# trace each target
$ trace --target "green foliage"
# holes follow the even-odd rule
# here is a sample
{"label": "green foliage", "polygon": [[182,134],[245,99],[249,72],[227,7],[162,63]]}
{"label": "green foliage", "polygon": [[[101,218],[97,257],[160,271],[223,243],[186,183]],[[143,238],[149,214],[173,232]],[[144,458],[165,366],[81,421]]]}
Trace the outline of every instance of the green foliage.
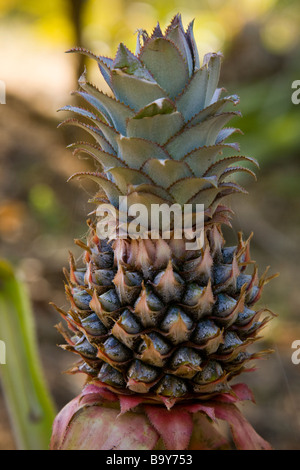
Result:
{"label": "green foliage", "polygon": [[32,313],[28,295],[24,286],[16,277],[11,267],[5,261],[0,261],[0,336],[6,347],[6,364],[0,365],[0,376],[18,448],[24,450],[46,450],[49,445],[52,425],[55,414],[53,405],[44,381],[36,340]]}

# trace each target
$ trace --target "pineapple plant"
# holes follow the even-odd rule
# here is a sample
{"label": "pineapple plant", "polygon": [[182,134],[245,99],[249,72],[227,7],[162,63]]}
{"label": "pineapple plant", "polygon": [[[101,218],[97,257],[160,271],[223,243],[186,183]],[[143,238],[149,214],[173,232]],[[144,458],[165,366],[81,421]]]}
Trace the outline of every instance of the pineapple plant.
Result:
{"label": "pineapple plant", "polygon": [[[87,385],[82,394],[61,412],[54,425],[52,448],[68,448],[70,424],[77,412],[88,409],[93,412],[79,430],[78,446],[90,448],[135,448],[123,442],[119,447],[100,447],[104,427],[112,426],[111,432],[125,436],[135,431],[131,428],[138,418],[143,419],[151,442],[140,446],[135,440],[137,448],[154,448],[160,441],[168,449],[205,448],[204,442],[209,439],[224,443],[212,426],[215,417],[229,422],[237,448],[269,448],[268,443],[258,436],[233,403],[245,399],[253,399],[250,390],[243,384],[232,385],[232,379],[251,368],[251,362],[268,352],[250,352],[249,347],[260,338],[259,333],[273,315],[269,310],[255,308],[264,286],[274,276],[268,277],[267,270],[259,277],[257,267],[250,254],[251,234],[245,241],[239,232],[237,246],[226,246],[222,231],[222,225],[229,225],[232,212],[228,205],[229,196],[247,191],[231,177],[238,172],[245,172],[255,177],[255,173],[242,163],[258,166],[256,159],[240,155],[238,143],[226,142],[238,130],[233,127],[223,127],[234,117],[240,115],[238,111],[224,111],[225,105],[237,105],[240,99],[235,95],[224,95],[225,90],[218,85],[222,55],[218,53],[205,54],[201,65],[193,33],[193,21],[185,31],[179,14],[174,17],[164,33],[158,23],[150,36],[143,30],[138,30],[136,53],[132,53],[121,42],[114,59],[98,56],[83,48],[75,48],[68,52],[80,52],[97,61],[101,73],[112,92],[112,96],[104,93],[88,82],[85,71],[80,78],[77,95],[87,103],[87,107],[67,106],[62,110],[74,112],[80,119],[68,119],[62,124],[79,126],[93,136],[93,142],[79,142],[70,146],[75,152],[88,154],[96,163],[96,172],[77,173],[71,177],[89,177],[98,184],[99,190],[91,201],[98,205],[105,203],[108,210],[121,217],[120,201],[126,196],[128,208],[139,203],[150,210],[153,205],[191,204],[195,215],[197,204],[204,204],[204,241],[202,246],[186,249],[187,237],[175,238],[173,225],[168,238],[152,235],[145,219],[146,237],[117,236],[121,231],[113,232],[108,240],[101,239],[97,230],[97,217],[88,219],[88,234],[85,242],[76,240],[83,250],[82,263],[79,267],[70,253],[70,269],[66,273],[66,294],[70,302],[70,309],[66,311],[56,307],[68,325],[68,331],[61,324],[57,326],[67,342],[62,347],[77,354],[79,360],[69,372],[86,374]],[[92,426],[96,427],[97,443],[88,443],[83,433]],[[122,416],[117,419],[119,405]],[[110,418],[103,420],[109,410]]]}

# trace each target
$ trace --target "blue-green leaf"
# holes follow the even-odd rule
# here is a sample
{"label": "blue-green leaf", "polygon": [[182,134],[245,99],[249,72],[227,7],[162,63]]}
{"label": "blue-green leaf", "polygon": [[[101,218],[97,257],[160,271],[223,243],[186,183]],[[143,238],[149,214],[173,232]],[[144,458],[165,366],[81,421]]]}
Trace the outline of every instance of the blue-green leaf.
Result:
{"label": "blue-green leaf", "polygon": [[93,136],[96,141],[101,147],[105,152],[113,154],[117,154],[116,153],[114,149],[104,136],[101,130],[95,127],[89,125],[77,120],[78,119],[69,119],[60,123],[59,127],[65,125],[73,125],[81,128],[85,130],[91,135]]}
{"label": "blue-green leaf", "polygon": [[104,152],[101,148],[91,144],[82,142],[83,143],[72,144],[69,148],[75,149],[73,153],[76,154],[80,152],[83,152],[89,155],[102,165],[104,172],[110,168],[115,167],[123,167],[127,166],[126,163],[116,156],[108,153]]}
{"label": "blue-green leaf", "polygon": [[170,202],[175,202],[173,198],[169,192],[164,188],[153,183],[149,184],[145,183],[140,183],[142,184],[131,186],[129,188],[129,193],[133,192],[144,193],[144,194],[149,193],[149,194],[154,195],[163,199]]}
{"label": "blue-green leaf", "polygon": [[[96,115],[93,119],[97,127],[91,127],[90,125],[88,129],[87,126],[83,126],[89,131],[93,131],[92,132],[96,130],[96,134],[100,135],[99,134],[104,136],[116,153],[118,149],[118,146],[116,140],[119,134],[118,133],[114,128],[115,127],[110,126],[104,122],[99,118]],[[63,122],[66,124],[72,124],[77,125],[76,120],[69,120]]]}
{"label": "blue-green leaf", "polygon": [[183,29],[182,25],[178,24],[174,27],[169,29],[170,30],[166,33],[165,37],[173,42],[176,46],[185,60],[187,64],[189,73],[189,76],[191,76],[193,72],[193,59],[191,51]]}
{"label": "blue-green leaf", "polygon": [[161,204],[173,202],[174,201],[170,201],[171,195],[169,199],[165,199],[161,197],[157,196],[159,195],[149,193],[149,189],[147,188],[145,192],[135,190],[130,193],[127,197],[128,209],[131,205],[136,204],[140,204],[144,205],[148,212],[148,214],[151,214],[151,209],[153,204],[157,204],[161,205]]}
{"label": "blue-green leaf", "polygon": [[[210,105],[217,97],[215,93],[219,78],[221,61],[221,54],[207,54],[204,59],[204,63],[201,69],[197,70],[194,74],[191,80],[184,91],[182,93],[177,99],[176,103],[178,110],[182,112],[186,121],[188,121],[206,107]],[[222,89],[219,90],[221,93]]]}
{"label": "blue-green leaf", "polygon": [[206,92],[208,77],[208,72],[206,68],[203,68],[196,71],[191,80],[180,96],[176,99],[176,106],[178,110],[182,113],[186,122],[190,120],[194,116],[200,112],[205,106]]}
{"label": "blue-green leaf", "polygon": [[127,48],[123,43],[120,43],[117,52],[116,57],[113,63],[113,69],[119,69],[126,74],[133,75],[137,78],[143,79],[151,82],[155,82],[153,78],[147,69],[143,65],[137,57],[130,51]]}
{"label": "blue-green leaf", "polygon": [[80,95],[96,108],[99,111],[103,114],[116,129],[116,130],[124,135],[126,131],[126,120],[134,115],[134,111],[124,104],[120,102],[100,91],[93,85],[86,81],[85,75],[82,75],[79,81],[79,83],[82,88],[86,93],[77,93]]}
{"label": "blue-green leaf", "polygon": [[79,115],[85,118],[90,119],[94,122],[98,122],[99,118],[99,117],[95,115],[95,114],[88,110],[78,106],[67,105],[57,110],[60,111],[69,111]]}
{"label": "blue-green leaf", "polygon": [[[217,101],[206,107],[197,114],[190,120],[188,124],[189,126],[197,124],[203,121],[209,117],[216,115],[216,113],[222,111],[224,107],[225,107],[227,103],[232,102],[235,106],[239,101],[238,96],[234,95],[231,97],[227,97]],[[238,116],[242,115],[238,112],[236,112],[236,115]]]}
{"label": "blue-green leaf", "polygon": [[166,149],[174,159],[178,160],[188,153],[197,148],[203,146],[210,146],[215,144],[219,133],[223,126],[233,117],[234,113],[223,113],[206,119],[206,120],[194,126],[186,128],[172,139],[166,146]]}
{"label": "blue-green leaf", "polygon": [[215,161],[218,155],[222,154],[223,149],[228,148],[232,148],[239,151],[239,146],[236,144],[217,144],[219,145],[208,146],[204,146],[196,149],[184,156],[183,161],[187,163],[192,170],[195,176],[199,177],[204,176],[208,176],[207,171],[212,165]]}
{"label": "blue-green leaf", "polygon": [[219,194],[224,195],[222,194],[226,195],[228,194],[239,193],[248,194],[248,191],[240,185],[238,183],[232,182],[224,182],[219,184],[219,189],[220,187],[222,189],[222,193]]}
{"label": "blue-green leaf", "polygon": [[146,42],[146,43],[140,54],[140,58],[160,86],[166,91],[169,96],[173,99],[183,90],[189,78],[188,67],[176,46],[170,41],[164,38],[153,38]]}
{"label": "blue-green leaf", "polygon": [[128,189],[128,185],[133,185],[133,186],[146,183],[147,184],[153,184],[152,180],[144,174],[139,170],[135,170],[130,168],[120,167],[114,167],[107,171],[112,175],[114,181],[122,193],[126,194]]}
{"label": "blue-green leaf", "polygon": [[160,98],[150,103],[139,111],[139,112],[134,115],[134,119],[142,119],[146,117],[152,117],[159,114],[163,115],[167,114],[171,114],[177,111],[175,106],[172,101],[167,98]]}
{"label": "blue-green leaf", "polygon": [[220,183],[219,188],[219,192],[216,198],[211,202],[210,207],[212,213],[215,213],[214,212],[219,205],[224,203],[224,200],[228,197],[235,194],[248,194],[248,192],[242,187],[236,183],[231,182],[228,182],[224,183]]}
{"label": "blue-green leaf", "polygon": [[162,160],[170,158],[169,154],[161,147],[157,144],[153,142],[138,138],[126,138],[121,136],[117,139],[118,145],[118,156],[127,163],[129,167],[136,169],[140,169],[145,162],[151,158]]}
{"label": "blue-green leaf", "polygon": [[202,189],[195,195],[188,200],[187,203],[192,204],[204,204],[205,210],[207,210],[211,205],[218,194],[219,193],[220,193],[222,189],[220,188],[211,187],[211,188]]}
{"label": "blue-green leaf", "polygon": [[113,60],[110,58],[98,56],[93,53],[90,51],[84,48],[76,47],[65,52],[70,53],[80,53],[96,61],[103,76],[103,77],[109,86],[111,87],[111,78],[110,78],[112,66],[113,66]]}
{"label": "blue-green leaf", "polygon": [[159,23],[158,21],[151,35],[151,38],[154,38],[163,37],[163,34]]}
{"label": "blue-green leaf", "polygon": [[75,178],[87,177],[95,182],[102,188],[111,204],[115,207],[119,207],[119,197],[124,195],[120,190],[115,183],[109,180],[104,176],[98,173],[85,172],[81,172],[75,174],[70,177],[68,181],[69,181]]}
{"label": "blue-green leaf", "polygon": [[137,56],[140,54],[141,48],[141,40],[143,41],[143,45],[148,40],[149,36],[146,30],[142,29],[143,28],[138,28],[136,32],[137,32],[137,36],[136,47],[135,55]]}
{"label": "blue-green leaf", "polygon": [[192,52],[194,66],[194,70],[200,68],[200,63],[197,45],[194,36],[193,30],[194,20],[192,20],[189,24],[186,33],[186,37]]}
{"label": "blue-green leaf", "polygon": [[237,155],[239,156],[233,156],[225,158],[222,159],[211,165],[205,173],[205,176],[208,176],[215,175],[218,179],[222,174],[231,164],[242,161],[246,161],[251,163],[258,167],[258,163],[255,159],[251,157],[243,156]]}
{"label": "blue-green leaf", "polygon": [[217,187],[217,179],[214,177],[202,178],[190,177],[178,181],[171,185],[168,189],[176,201],[180,204],[184,204],[188,201],[201,190],[212,187]]}
{"label": "blue-green leaf", "polygon": [[87,92],[77,91],[75,91],[71,94],[80,96],[82,98],[93,107],[96,111],[103,119],[106,122],[110,125],[114,125],[109,114],[107,113],[105,109],[101,104],[94,96]]}
{"label": "blue-green leaf", "polygon": [[136,118],[135,117],[128,120],[127,125],[127,137],[137,137],[153,141],[161,145],[165,144],[172,136],[182,128],[184,121],[181,113],[177,112],[166,114],[157,114],[152,117]]}
{"label": "blue-green leaf", "polygon": [[219,133],[216,140],[216,144],[222,143],[229,137],[234,133],[238,133],[242,134],[242,132],[240,129],[234,128],[223,128]]}
{"label": "blue-green leaf", "polygon": [[158,184],[163,187],[167,188],[175,182],[180,179],[193,176],[193,174],[188,165],[184,162],[180,161],[176,161],[168,159],[163,160],[159,160],[155,158],[150,158],[144,165],[142,169],[148,175]]}
{"label": "blue-green leaf", "polygon": [[212,98],[211,103],[212,104],[219,100],[222,93],[223,92],[227,91],[226,90],[225,88],[216,88],[215,92],[214,93]]}
{"label": "blue-green leaf", "polygon": [[101,56],[103,57],[98,57],[97,62],[98,62],[98,66],[103,77],[106,82],[109,86],[111,88],[112,88],[111,81],[111,71],[113,67],[113,59],[105,57]]}
{"label": "blue-green leaf", "polygon": [[243,172],[247,173],[252,176],[256,181],[257,179],[255,173],[251,170],[249,168],[237,166],[236,166],[225,169],[223,172],[220,176],[219,179],[220,182],[222,182],[229,176],[237,172]]}
{"label": "blue-green leaf", "polygon": [[220,72],[222,55],[221,53],[209,53],[204,56],[204,60],[203,67],[207,67],[208,73],[208,81],[206,94],[205,105],[206,106],[210,105],[212,100],[219,81]]}
{"label": "blue-green leaf", "polygon": [[113,90],[115,95],[118,100],[124,103],[132,109],[138,111],[145,106],[159,98],[166,97],[166,93],[157,83],[138,78],[132,75],[129,75],[117,69],[112,71],[112,75],[111,78]]}

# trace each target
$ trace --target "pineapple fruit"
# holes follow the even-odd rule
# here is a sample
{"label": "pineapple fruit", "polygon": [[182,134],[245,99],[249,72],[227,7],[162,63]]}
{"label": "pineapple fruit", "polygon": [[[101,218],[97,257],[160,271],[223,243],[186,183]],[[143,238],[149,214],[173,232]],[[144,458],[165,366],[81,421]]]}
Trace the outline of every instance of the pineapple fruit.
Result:
{"label": "pineapple fruit", "polygon": [[80,142],[71,145],[75,153],[86,153],[96,161],[97,171],[72,175],[90,177],[99,184],[99,190],[92,200],[97,204],[105,203],[118,213],[120,197],[127,196],[128,207],[139,202],[150,209],[153,204],[193,204],[204,204],[204,244],[200,249],[186,250],[186,238],[177,239],[171,232],[170,239],[144,238],[116,237],[112,240],[101,240],[97,233],[96,218],[88,221],[89,229],[86,242],[76,241],[83,248],[83,266],[78,267],[70,254],[70,269],[66,274],[66,293],[71,305],[68,312],[58,309],[68,326],[71,334],[60,323],[59,328],[66,340],[64,349],[76,353],[80,358],[70,372],[86,374],[88,385],[117,398],[122,403],[130,403],[160,406],[162,414],[176,409],[197,403],[200,408],[222,396],[238,397],[238,390],[230,381],[249,367],[249,362],[266,353],[249,352],[249,347],[259,338],[258,334],[274,314],[268,310],[255,308],[264,286],[272,278],[267,276],[267,269],[260,278],[257,267],[250,257],[250,237],[245,241],[239,232],[237,246],[225,246],[221,225],[230,225],[231,211],[228,206],[228,196],[247,191],[230,177],[237,172],[246,172],[255,177],[254,171],[239,165],[243,163],[259,166],[254,158],[238,155],[224,157],[223,152],[239,153],[239,145],[226,140],[239,130],[225,126],[234,117],[240,114],[236,111],[224,111],[225,105],[235,105],[240,101],[236,95],[224,96],[224,88],[218,88],[221,59],[221,53],[206,54],[201,65],[193,33],[193,22],[184,30],[180,15],[176,15],[163,34],[158,23],[150,36],[143,30],[138,31],[136,54],[131,53],[121,42],[114,59],[97,56],[86,50],[77,48],[69,52],[80,52],[96,60],[102,75],[112,91],[113,97],[107,95],[88,82],[85,73],[79,79],[80,90],[76,92],[88,105],[88,109],[77,106],[68,106],[62,109],[76,113],[83,120],[69,119],[63,123],[79,126],[90,133],[96,143]]}

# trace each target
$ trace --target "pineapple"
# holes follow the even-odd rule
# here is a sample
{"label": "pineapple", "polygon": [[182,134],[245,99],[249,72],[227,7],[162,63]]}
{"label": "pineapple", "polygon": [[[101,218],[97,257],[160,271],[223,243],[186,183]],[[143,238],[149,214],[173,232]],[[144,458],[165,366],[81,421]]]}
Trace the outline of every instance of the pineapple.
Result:
{"label": "pineapple", "polygon": [[72,177],[90,177],[98,184],[99,190],[92,200],[97,204],[104,203],[119,215],[121,197],[127,196],[128,207],[140,203],[150,210],[153,204],[204,205],[204,245],[188,251],[185,236],[178,240],[171,231],[169,239],[159,237],[135,238],[116,236],[109,240],[100,239],[97,229],[97,218],[87,220],[89,228],[86,242],[76,241],[83,248],[83,265],[78,267],[70,254],[70,269],[66,274],[66,293],[71,305],[68,312],[58,309],[72,333],[58,325],[67,342],[62,348],[75,353],[80,357],[70,372],[87,374],[87,383],[110,392],[121,400],[137,399],[139,403],[167,406],[168,410],[181,404],[208,403],[221,395],[234,396],[238,391],[231,384],[232,379],[249,368],[248,363],[266,353],[249,352],[249,348],[258,338],[258,334],[274,314],[268,310],[255,308],[265,284],[274,276],[267,277],[267,269],[260,278],[257,267],[250,257],[250,236],[246,241],[239,232],[237,246],[226,246],[220,226],[230,224],[231,211],[228,206],[228,197],[236,193],[246,193],[245,189],[230,178],[235,172],[246,172],[255,177],[253,170],[236,164],[244,163],[259,166],[254,158],[238,155],[224,157],[223,152],[239,153],[239,145],[226,140],[239,130],[225,126],[231,118],[241,115],[236,111],[224,111],[225,105],[235,105],[240,101],[236,95],[224,96],[224,89],[218,87],[222,54],[216,53],[206,54],[201,65],[193,33],[193,22],[184,30],[180,15],[176,15],[163,34],[158,23],[150,36],[143,30],[138,31],[136,54],[131,53],[121,42],[114,59],[94,55],[85,49],[77,48],[68,52],[80,52],[97,61],[100,70],[114,96],[108,96],[87,81],[85,71],[79,80],[80,90],[76,92],[88,105],[88,109],[77,106],[67,106],[62,110],[71,111],[85,120],[69,119],[62,124],[79,126],[90,134],[95,142],[80,142],[70,145],[75,154],[86,153],[96,161],[97,171],[76,174]]}

